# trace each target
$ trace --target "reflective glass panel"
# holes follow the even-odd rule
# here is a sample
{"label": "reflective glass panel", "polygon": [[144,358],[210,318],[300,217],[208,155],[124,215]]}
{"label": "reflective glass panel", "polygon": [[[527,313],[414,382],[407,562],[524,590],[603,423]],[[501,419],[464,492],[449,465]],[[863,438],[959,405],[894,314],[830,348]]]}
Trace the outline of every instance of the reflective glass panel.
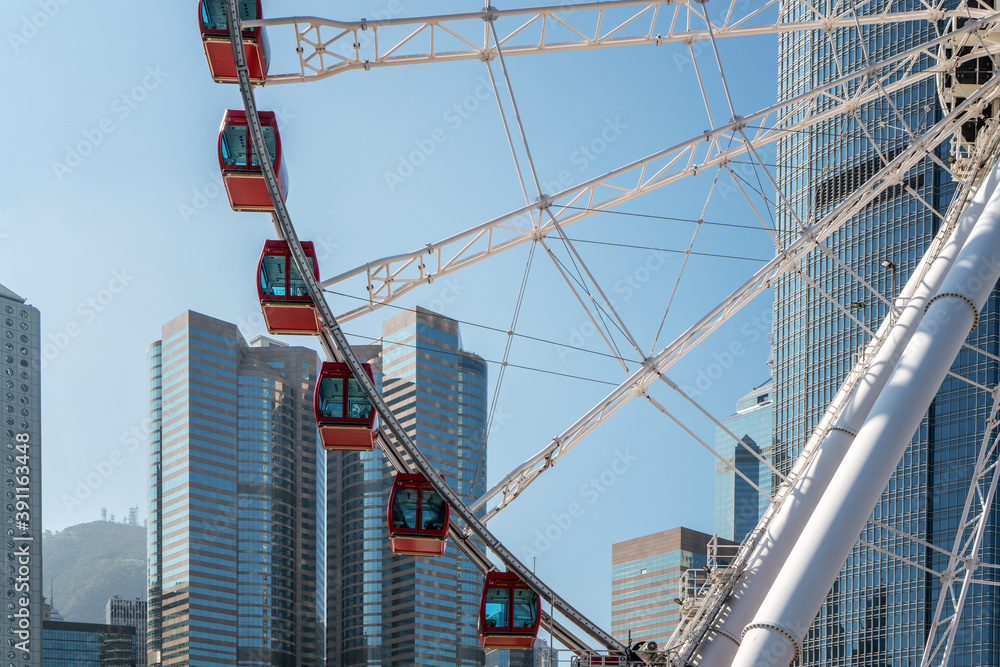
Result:
{"label": "reflective glass panel", "polygon": [[503,588],[498,589],[494,588],[487,590],[485,598],[485,620],[487,628],[508,628],[507,614],[507,610],[509,602],[508,590]]}

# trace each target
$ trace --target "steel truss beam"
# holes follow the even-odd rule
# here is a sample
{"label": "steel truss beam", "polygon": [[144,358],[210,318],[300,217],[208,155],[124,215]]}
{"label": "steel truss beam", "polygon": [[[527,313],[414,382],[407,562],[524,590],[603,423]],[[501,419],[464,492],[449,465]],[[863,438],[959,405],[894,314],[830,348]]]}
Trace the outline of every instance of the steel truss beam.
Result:
{"label": "steel truss beam", "polygon": [[[958,33],[975,30],[981,23],[973,20],[958,31],[950,33],[788,100],[731,122],[612,171],[536,201],[487,222],[411,252],[380,258],[321,282],[324,289],[363,275],[369,303],[339,315],[342,324],[390,303],[419,286],[503,252],[540,239],[567,226],[708,169],[723,166],[796,132],[807,132],[816,125],[844,113],[850,113],[875,100],[933,77],[956,63],[938,60],[933,48]],[[553,215],[548,222],[534,226],[531,214],[547,210]],[[980,97],[955,111],[973,112],[985,103]],[[890,185],[903,184],[903,171]],[[937,63],[921,69],[923,61]],[[855,212],[865,206],[858,203]]]}
{"label": "steel truss beam", "polygon": [[[646,361],[644,365],[580,419],[549,443],[544,449],[507,475],[471,506],[475,510],[485,505],[491,498],[503,494],[499,503],[488,511],[483,521],[489,521],[515,498],[542,473],[632,398],[645,395],[650,383],[659,378],[677,390],[677,385],[663,374],[676,362],[785,273],[796,270],[798,263],[829,236],[862,210],[888,188],[903,182],[903,175],[925,158],[934,147],[945,141],[963,123],[957,109],[918,138],[871,179],[821,220],[804,230],[797,240],[783,250],[743,285],[656,356]],[[974,105],[996,94],[1000,86],[1000,76],[979,90],[966,101]]]}
{"label": "steel truss beam", "polygon": [[[501,10],[494,8],[445,16],[392,18],[382,20],[340,21],[311,16],[265,19],[244,22],[247,27],[293,26],[300,72],[267,76],[265,85],[316,81],[347,71],[399,65],[470,60],[490,61],[498,56],[498,48],[482,25],[487,21],[503,26],[498,45],[506,56],[616,47],[676,43],[690,45],[702,40],[745,37],[813,30],[829,31],[890,23],[944,20],[954,16],[969,17],[970,11],[929,8],[911,11],[884,11],[856,17],[847,3],[836,3],[836,11],[828,16],[816,11],[812,19],[798,22],[751,24],[751,20],[770,10],[777,12],[778,0],[770,0],[744,17],[723,16],[720,26],[694,30],[691,24],[705,24],[704,8],[684,0],[611,0],[596,2]],[[626,10],[635,8],[629,17],[613,10]]]}

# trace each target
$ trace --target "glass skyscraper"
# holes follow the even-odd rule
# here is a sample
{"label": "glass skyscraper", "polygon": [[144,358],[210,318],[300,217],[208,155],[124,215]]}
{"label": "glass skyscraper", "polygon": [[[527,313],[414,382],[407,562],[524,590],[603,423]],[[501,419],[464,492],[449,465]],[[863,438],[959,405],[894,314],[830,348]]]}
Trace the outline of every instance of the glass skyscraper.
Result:
{"label": "glass skyscraper", "polygon": [[40,403],[40,314],[38,309],[26,304],[24,299],[0,284],[0,419],[4,461],[3,472],[4,500],[1,511],[4,523],[3,550],[5,602],[3,664],[8,666],[41,667],[43,654],[42,622],[43,614],[41,537],[42,533]]}
{"label": "glass skyscraper", "polygon": [[[328,667],[403,666],[483,666],[485,654],[479,646],[477,622],[483,579],[477,568],[450,543],[443,558],[421,558],[391,554],[385,510],[393,474],[381,451],[359,454],[331,452],[328,464],[328,487],[337,487],[341,496],[340,508],[331,508],[328,518],[329,531],[341,528],[339,557],[331,553],[328,578],[341,590],[341,600],[330,598],[328,606],[339,604],[340,631],[331,628],[328,641]],[[457,321],[418,307],[385,321],[381,345],[359,349],[359,357],[372,361],[374,374],[391,409],[430,461],[463,500],[468,503],[484,494],[486,473],[487,369],[484,359],[464,350]]]}
{"label": "glass skyscraper", "polygon": [[[723,425],[745,443],[746,447],[739,446],[729,433],[720,428],[716,429],[716,450],[735,470],[717,460],[715,466],[715,530],[717,537],[740,543],[755,527],[770,503],[771,487],[771,473],[763,462],[772,457],[773,403],[771,395],[773,381],[769,380],[738,399],[734,414],[723,420]],[[737,471],[757,485],[767,496],[762,495],[735,471]]]}
{"label": "glass skyscraper", "polygon": [[189,311],[162,326],[162,338],[149,347],[147,365],[149,428],[148,487],[148,648],[150,665],[275,665],[302,667],[322,665],[325,609],[325,457],[318,447],[312,396],[317,370],[317,353],[306,348],[288,346],[260,336],[247,344],[234,325]]}
{"label": "glass skyscraper", "polygon": [[47,620],[42,623],[46,658],[45,665],[64,667],[136,667],[136,629],[130,625],[108,625]]}
{"label": "glass skyscraper", "polygon": [[[905,666],[919,664],[941,582],[921,565],[941,572],[947,561],[943,554],[869,524],[861,539],[912,561],[907,564],[863,545],[855,546],[803,644],[800,665]],[[791,208],[778,207],[778,229],[784,245],[799,234],[800,221],[808,225],[825,215],[878,170],[942,115],[932,80],[926,80],[858,108],[856,115],[836,115],[805,132],[791,134],[777,144],[778,183]],[[863,330],[796,274],[785,274],[775,285],[774,366],[775,462],[779,472],[787,472],[869,337]],[[873,513],[875,517],[908,535],[951,549],[991,399],[985,393],[955,376],[947,377]],[[886,191],[827,241],[832,252],[890,300],[905,282],[938,229],[954,190],[949,173],[928,159],[905,174],[904,185],[919,194],[920,200],[898,186]],[[778,96],[782,101],[867,65],[866,52],[872,63],[937,36],[940,26],[925,21],[851,29],[788,33],[779,37]],[[995,586],[975,587],[966,608],[951,665],[1000,665],[1000,643],[996,629],[1000,592]],[[814,253],[799,268],[874,331],[887,313],[887,307],[845,270],[820,253]],[[997,384],[997,361],[965,348],[951,370],[991,388]],[[993,293],[969,341],[996,356],[998,349],[997,293]],[[811,4],[796,0],[783,4],[783,21],[812,20]],[[997,532],[993,526],[986,537],[983,562],[997,562]],[[887,11],[887,1],[856,6],[863,15]],[[913,10],[922,5],[906,0],[892,4],[893,10]],[[836,13],[832,0],[813,5],[822,13]],[[995,581],[996,571],[980,569],[977,575]]]}

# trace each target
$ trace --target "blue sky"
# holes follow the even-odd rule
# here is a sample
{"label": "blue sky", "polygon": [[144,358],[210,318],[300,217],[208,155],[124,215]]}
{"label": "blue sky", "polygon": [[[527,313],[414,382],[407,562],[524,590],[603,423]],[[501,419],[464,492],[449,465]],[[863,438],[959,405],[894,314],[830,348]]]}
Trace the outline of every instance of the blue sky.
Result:
{"label": "blue sky", "polygon": [[[275,235],[268,215],[231,212],[220,186],[214,146],[223,110],[241,107],[237,88],[211,82],[199,38],[194,2],[150,3],[8,0],[0,56],[7,81],[0,209],[0,281],[43,312],[43,526],[53,530],[99,518],[102,506],[121,518],[131,505],[145,506],[145,351],[164,323],[188,308],[239,324],[247,339],[263,332],[253,282],[262,241]],[[290,180],[289,209],[301,239],[318,243],[323,277],[433,242],[517,208],[523,201],[484,63],[469,61],[348,72],[321,82],[258,88],[258,108],[278,111]],[[681,525],[712,532],[712,456],[647,403],[635,400],[613,417],[489,525],[520,556],[537,553],[537,572],[583,611],[608,627],[611,543]],[[540,179],[547,190],[566,177],[577,183],[699,134],[710,126],[686,49],[667,45],[509,58],[508,67]],[[517,331],[550,343],[515,339],[509,362],[541,371],[509,368],[500,391],[489,449],[489,485],[551,441],[626,377],[621,367],[606,357],[564,347],[608,352],[540,247],[534,257]],[[753,226],[755,219],[738,195],[708,197],[715,173],[693,178],[628,203],[620,211],[654,217],[595,215],[566,231],[648,353],[680,266],[695,225],[662,218],[698,219]],[[494,362],[502,359],[506,336],[474,325],[508,330],[528,255],[527,245],[424,287],[397,303],[426,306],[462,321],[465,347]],[[715,364],[724,370],[699,397],[719,418],[729,414],[736,399],[767,378],[765,332],[770,315],[769,295],[752,303],[670,373],[677,382],[693,386]],[[658,351],[748,277],[762,262],[699,256],[691,259],[655,347]],[[744,115],[774,103],[775,41],[756,39],[723,46],[722,57],[737,112]],[[702,226],[694,251],[766,259],[774,249],[762,231]],[[352,21],[390,10],[396,2],[303,2],[265,3],[265,17],[309,14]],[[698,56],[717,125],[729,119],[713,57],[707,48]],[[708,442],[714,442],[714,427],[661,389],[657,394]],[[295,46],[291,31],[273,30],[274,71],[286,71]],[[345,325],[360,344],[379,334],[387,309]],[[585,511],[549,545],[538,539],[576,501]],[[412,12],[468,11],[469,3],[439,2]],[[336,313],[353,308],[355,299],[331,298]],[[416,150],[424,155],[411,172],[403,166]],[[97,486],[85,480],[93,471],[108,472]],[[490,364],[491,402],[499,366]],[[344,285],[356,297],[358,284]]]}

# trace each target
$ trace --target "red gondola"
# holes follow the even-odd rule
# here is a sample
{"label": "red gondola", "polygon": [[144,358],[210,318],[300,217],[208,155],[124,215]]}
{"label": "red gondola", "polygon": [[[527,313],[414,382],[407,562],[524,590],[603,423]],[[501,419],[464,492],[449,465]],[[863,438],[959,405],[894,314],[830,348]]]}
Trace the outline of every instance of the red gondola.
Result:
{"label": "red gondola", "polygon": [[[211,74],[214,81],[222,83],[234,83],[238,80],[224,6],[226,0],[200,0],[198,7],[200,31]],[[248,28],[243,31],[244,51],[251,83],[264,84],[269,67],[269,49],[265,32],[262,27]],[[261,0],[237,0],[240,17],[242,21],[256,20],[262,17]]]}
{"label": "red gondola", "polygon": [[541,611],[540,599],[536,592],[513,573],[488,572],[480,605],[479,631],[481,646],[485,649],[532,649],[539,627]]}
{"label": "red gondola", "polygon": [[450,513],[450,508],[441,496],[421,474],[397,473],[388,503],[388,520],[392,553],[404,555],[444,556]]}
{"label": "red gondola", "polygon": [[[360,383],[353,375],[346,363],[323,362],[317,382],[314,397],[314,407],[322,445],[327,450],[371,451],[375,448],[376,440],[374,429],[375,412]],[[373,378],[370,364],[362,364],[369,378]]]}
{"label": "red gondola", "polygon": [[[259,158],[252,146],[245,110],[227,110],[220,129],[218,144],[218,158],[226,191],[232,208],[238,211],[255,211],[274,212],[274,206],[266,186]],[[282,201],[286,199],[288,190],[286,170],[282,158],[281,144],[276,115],[272,112],[257,112],[271,162],[278,177],[278,184]]]}
{"label": "red gondola", "polygon": [[[292,257],[286,241],[267,240],[264,245],[258,266],[257,290],[266,326],[271,334],[318,334],[322,327],[322,322],[305,283]],[[315,279],[319,281],[319,270],[313,243],[304,241],[301,246],[307,258],[311,259]]]}

